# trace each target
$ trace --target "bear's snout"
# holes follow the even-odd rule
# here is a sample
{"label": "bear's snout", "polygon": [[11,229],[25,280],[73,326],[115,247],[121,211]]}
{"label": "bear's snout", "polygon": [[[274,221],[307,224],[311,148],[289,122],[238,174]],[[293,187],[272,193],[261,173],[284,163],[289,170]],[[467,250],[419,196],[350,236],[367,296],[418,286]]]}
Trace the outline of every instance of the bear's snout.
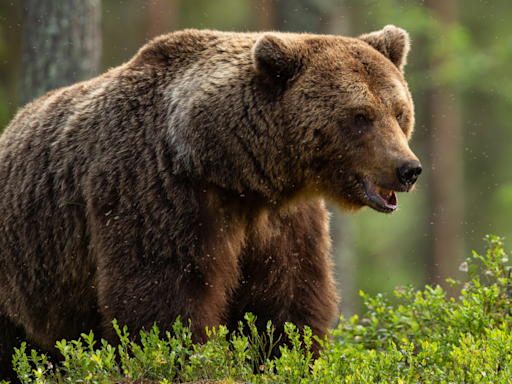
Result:
{"label": "bear's snout", "polygon": [[407,190],[415,183],[419,175],[422,171],[422,167],[419,161],[410,161],[405,163],[400,167],[396,169],[396,173],[399,181],[403,184],[407,186]]}

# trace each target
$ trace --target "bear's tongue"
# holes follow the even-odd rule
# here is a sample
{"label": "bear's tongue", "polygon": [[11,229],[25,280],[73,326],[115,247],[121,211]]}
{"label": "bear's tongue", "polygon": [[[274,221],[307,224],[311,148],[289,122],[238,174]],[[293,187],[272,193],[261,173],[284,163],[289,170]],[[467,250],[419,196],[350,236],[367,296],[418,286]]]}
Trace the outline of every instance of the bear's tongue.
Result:
{"label": "bear's tongue", "polygon": [[397,199],[396,195],[394,191],[382,188],[376,186],[372,183],[367,180],[364,180],[363,184],[366,194],[369,200],[376,205],[381,209],[387,211],[393,211],[398,207]]}

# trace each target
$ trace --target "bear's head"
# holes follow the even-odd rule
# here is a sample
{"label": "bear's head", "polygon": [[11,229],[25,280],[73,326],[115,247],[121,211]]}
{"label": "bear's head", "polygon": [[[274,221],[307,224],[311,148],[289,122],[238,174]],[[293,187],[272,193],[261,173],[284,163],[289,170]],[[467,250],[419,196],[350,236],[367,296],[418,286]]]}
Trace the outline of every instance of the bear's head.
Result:
{"label": "bear's head", "polygon": [[344,209],[352,211],[367,205],[380,212],[392,212],[398,207],[395,192],[407,192],[412,189],[421,170],[420,163],[408,146],[414,124],[414,109],[412,99],[403,75],[403,71],[409,49],[409,38],[405,30],[392,26],[386,26],[383,30],[353,38],[330,36],[270,34],[261,35],[252,49],[253,64],[260,78],[276,89],[282,89],[282,104],[287,157],[296,179],[292,182],[304,186],[307,193],[325,196]]}

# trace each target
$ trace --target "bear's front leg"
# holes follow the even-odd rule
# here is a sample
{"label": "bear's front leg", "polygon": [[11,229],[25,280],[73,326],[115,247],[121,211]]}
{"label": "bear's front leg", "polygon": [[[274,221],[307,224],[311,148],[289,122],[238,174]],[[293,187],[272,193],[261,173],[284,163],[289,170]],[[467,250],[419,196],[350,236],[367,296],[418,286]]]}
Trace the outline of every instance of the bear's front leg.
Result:
{"label": "bear's front leg", "polygon": [[[111,323],[116,318],[121,327],[126,325],[131,335],[137,335],[140,329],[150,330],[155,322],[161,331],[172,331],[172,326],[178,316],[186,327],[190,318],[194,342],[203,343],[207,341],[205,327],[218,327],[226,316],[228,297],[238,281],[239,270],[236,259],[221,245],[203,240],[206,236],[200,232],[194,232],[194,227],[184,228],[188,233],[177,236],[164,225],[152,225],[144,232],[136,226],[142,221],[120,216],[119,219],[102,226],[102,245],[99,249],[97,283],[99,308],[103,316],[103,329],[105,337],[111,342],[119,342]],[[117,238],[110,237],[113,233]]]}
{"label": "bear's front leg", "polygon": [[118,342],[112,326],[112,320],[116,319],[121,328],[125,324],[132,335],[138,335],[138,331],[142,329],[149,331],[155,323],[161,331],[172,331],[172,326],[178,316],[185,327],[190,323],[194,343],[203,343],[207,341],[205,327],[219,326],[227,304],[225,287],[206,280],[196,273],[188,272],[186,268],[182,269],[163,263],[159,263],[155,266],[139,264],[137,268],[132,265],[128,267],[121,263],[117,265],[104,266],[101,275],[98,288],[100,308],[104,319],[103,327],[105,336],[109,341]]}
{"label": "bear's front leg", "polygon": [[[229,327],[233,331],[246,312],[252,312],[257,318],[257,326],[261,333],[265,328],[267,321],[271,320],[278,333],[283,333],[285,322],[292,322],[301,329],[308,325],[312,330],[313,334],[323,338],[336,315],[338,299],[332,275],[329,253],[330,242],[328,234],[328,213],[322,201],[301,202],[282,212],[271,212],[251,228],[249,238],[243,253],[241,285],[235,293],[230,305]],[[314,341],[313,351],[318,358],[319,344]]]}

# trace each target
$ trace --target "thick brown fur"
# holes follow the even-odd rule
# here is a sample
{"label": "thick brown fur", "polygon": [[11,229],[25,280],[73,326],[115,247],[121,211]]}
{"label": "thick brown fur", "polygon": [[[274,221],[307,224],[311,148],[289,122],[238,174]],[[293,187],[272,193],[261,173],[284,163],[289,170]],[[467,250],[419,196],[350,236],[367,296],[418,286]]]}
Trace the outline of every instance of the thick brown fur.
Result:
{"label": "thick brown fur", "polygon": [[[406,32],[388,25],[383,31],[357,38],[282,33],[250,34],[188,30],[159,37],[143,47],[131,61],[92,80],[54,91],[21,109],[0,138],[0,324],[6,324],[0,331],[0,362],[8,361],[17,334],[24,333],[33,345],[50,352],[58,339],[73,339],[90,330],[113,343],[117,340],[110,322],[115,318],[133,333],[156,324],[168,331],[178,315],[191,321],[195,342],[206,342],[205,328],[225,323],[233,329],[246,311],[254,312],[261,327],[270,319],[279,330],[286,321],[309,326],[322,338],[337,312],[337,301],[329,258],[328,215],[321,198],[328,198],[346,210],[354,211],[370,203],[361,184],[362,177],[384,188],[402,191],[411,189],[397,181],[396,169],[406,161],[418,161],[407,145],[414,121],[412,101],[402,74],[409,43]],[[2,363],[0,379],[9,376],[7,364]]]}

